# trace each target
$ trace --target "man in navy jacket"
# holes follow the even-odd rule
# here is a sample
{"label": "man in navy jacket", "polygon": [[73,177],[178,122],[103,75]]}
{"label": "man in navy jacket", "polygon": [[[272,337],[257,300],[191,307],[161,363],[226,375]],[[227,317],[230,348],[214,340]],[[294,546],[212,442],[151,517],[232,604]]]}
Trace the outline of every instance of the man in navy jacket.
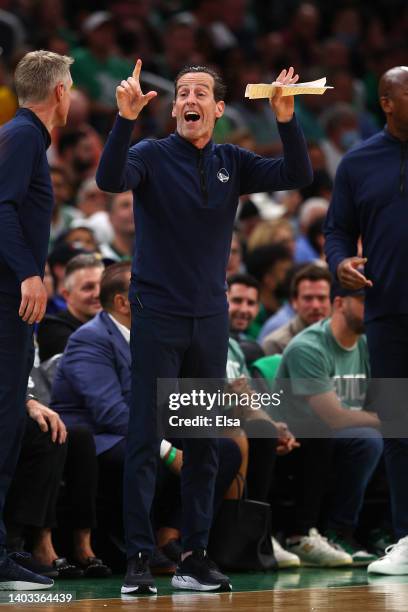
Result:
{"label": "man in navy jacket", "polygon": [[[271,101],[283,143],[284,157],[280,159],[266,159],[233,145],[215,145],[212,140],[215,121],[223,115],[225,88],[219,76],[207,67],[189,66],[177,75],[172,115],[177,123],[176,133],[160,140],[144,140],[128,150],[134,123],[143,108],[156,96],[156,92],[142,93],[139,81],[141,63],[138,59],[132,76],[121,82],[116,91],[119,114],[106,144],[97,173],[99,188],[113,193],[133,189],[135,202],[136,250],[133,261],[130,297],[132,305],[132,393],[125,474],[124,509],[128,566],[122,593],[157,593],[148,568],[148,560],[154,545],[154,537],[150,521],[150,511],[154,493],[159,443],[156,402],[158,378],[221,379],[225,373],[228,343],[228,313],[226,297],[225,274],[239,194],[260,191],[294,188],[311,183],[312,173],[304,138],[294,116],[294,97],[282,97],[280,89]],[[183,557],[171,584],[178,588],[205,590],[231,590],[229,579],[218,571],[205,555],[212,517],[214,486],[218,463],[217,439],[184,439],[184,463],[182,473],[183,515]],[[277,80],[284,84],[297,82],[298,77],[291,68],[282,72]]]}
{"label": "man in navy jacket", "polygon": [[[382,76],[379,86],[380,103],[386,116],[386,128],[345,155],[337,171],[332,199],[325,224],[325,251],[332,272],[347,289],[366,288],[365,312],[366,330],[373,381],[373,395],[386,435],[384,448],[390,486],[392,511],[395,534],[401,541],[385,557],[370,564],[367,571],[388,574],[408,574],[408,489],[406,485],[406,475],[408,467],[408,440],[399,436],[407,432],[408,324],[408,285],[406,281],[408,258],[408,66],[391,68]],[[357,257],[357,240],[361,234],[364,257]],[[387,383],[383,379],[404,379]]]}
{"label": "man in navy jacket", "polygon": [[43,278],[48,246],[53,197],[46,151],[50,143],[50,135],[53,127],[65,125],[69,107],[72,82],[69,67],[73,59],[46,51],[34,51],[23,57],[16,69],[15,84],[20,106],[15,117],[0,129],[0,587],[21,589],[34,588],[48,588],[54,582],[18,568],[7,558],[5,544],[6,535],[2,518],[5,496],[13,475],[20,450],[25,414],[25,394],[32,363],[32,325],[41,320],[45,313],[47,294],[43,284]]}

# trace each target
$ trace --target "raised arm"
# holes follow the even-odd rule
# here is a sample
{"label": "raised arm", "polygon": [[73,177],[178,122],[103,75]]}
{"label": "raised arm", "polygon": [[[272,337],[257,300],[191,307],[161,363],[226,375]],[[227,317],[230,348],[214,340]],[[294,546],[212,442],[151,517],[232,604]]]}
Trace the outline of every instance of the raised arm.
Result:
{"label": "raised arm", "polygon": [[[243,149],[241,151],[241,166],[242,170],[241,193],[243,194],[261,191],[292,189],[302,187],[311,183],[313,179],[313,173],[305,139],[294,115],[294,96],[282,96],[282,88],[277,87],[273,96],[269,101],[271,108],[275,114],[279,131],[283,146],[283,157],[273,159],[259,156]],[[285,86],[297,82],[299,77],[291,66],[288,71],[283,70],[275,80]]]}
{"label": "raised arm", "polygon": [[96,180],[100,189],[111,192],[122,192],[136,188],[143,177],[145,172],[143,161],[136,154],[129,154],[129,149],[134,122],[144,107],[156,96],[157,92],[153,91],[143,94],[140,84],[140,75],[142,63],[138,58],[132,75],[127,80],[123,80],[116,89],[116,97],[119,113],[116,119],[112,130],[109,135],[100,160],[96,176]]}

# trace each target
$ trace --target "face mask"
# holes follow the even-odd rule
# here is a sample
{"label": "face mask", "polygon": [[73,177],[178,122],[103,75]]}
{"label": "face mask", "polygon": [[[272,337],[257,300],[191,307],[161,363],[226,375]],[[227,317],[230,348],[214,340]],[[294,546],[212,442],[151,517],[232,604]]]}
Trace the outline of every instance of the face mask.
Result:
{"label": "face mask", "polygon": [[360,136],[358,131],[356,130],[351,130],[351,129],[343,132],[340,139],[340,143],[343,150],[346,151],[356,144],[360,141]]}

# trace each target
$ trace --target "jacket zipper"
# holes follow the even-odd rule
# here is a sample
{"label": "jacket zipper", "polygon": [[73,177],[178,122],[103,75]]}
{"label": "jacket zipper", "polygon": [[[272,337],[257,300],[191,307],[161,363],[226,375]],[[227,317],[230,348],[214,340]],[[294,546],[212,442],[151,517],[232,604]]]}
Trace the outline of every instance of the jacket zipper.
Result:
{"label": "jacket zipper", "polygon": [[405,179],[405,173],[407,156],[408,146],[408,142],[403,142],[405,143],[401,143],[401,153],[400,174],[400,193],[402,194],[404,193]]}
{"label": "jacket zipper", "polygon": [[207,206],[208,204],[208,195],[204,166],[204,162],[203,151],[199,149],[198,156],[198,167],[200,182],[201,193],[202,193],[204,200],[204,205]]}

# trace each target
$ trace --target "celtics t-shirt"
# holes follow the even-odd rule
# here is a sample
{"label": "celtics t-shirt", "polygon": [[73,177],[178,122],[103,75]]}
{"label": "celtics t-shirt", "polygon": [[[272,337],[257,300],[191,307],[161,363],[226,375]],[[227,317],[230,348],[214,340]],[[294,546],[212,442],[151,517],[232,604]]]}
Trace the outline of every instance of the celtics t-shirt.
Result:
{"label": "celtics t-shirt", "polygon": [[309,396],[322,394],[333,390],[337,395],[343,407],[355,410],[361,410],[364,406],[367,390],[367,380],[369,376],[369,362],[367,345],[365,336],[361,336],[353,347],[345,348],[336,341],[331,330],[330,319],[326,319],[309,327],[297,335],[289,344],[283,353],[282,360],[276,377],[275,392],[283,391],[279,408],[279,417],[289,422],[321,422],[310,407],[307,400]]}

